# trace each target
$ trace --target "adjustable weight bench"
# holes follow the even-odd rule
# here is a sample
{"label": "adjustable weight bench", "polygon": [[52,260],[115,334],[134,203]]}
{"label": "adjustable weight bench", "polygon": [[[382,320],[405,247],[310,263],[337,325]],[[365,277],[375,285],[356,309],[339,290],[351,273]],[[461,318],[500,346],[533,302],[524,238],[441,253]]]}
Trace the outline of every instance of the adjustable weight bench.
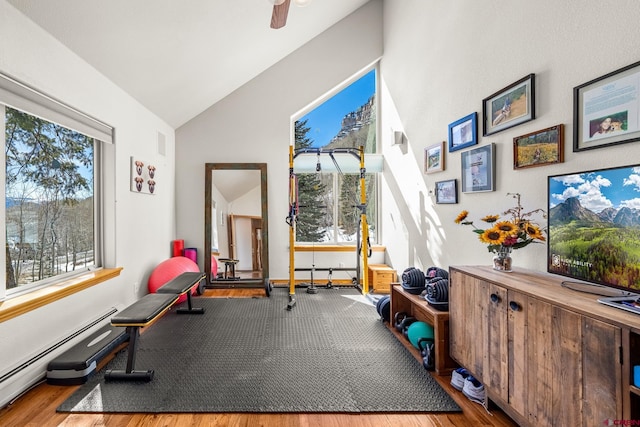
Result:
{"label": "adjustable weight bench", "polygon": [[204,308],[192,308],[191,297],[191,289],[200,283],[206,274],[198,272],[185,272],[158,288],[155,294],[148,294],[111,318],[111,326],[125,327],[129,337],[128,353],[126,370],[106,370],[105,375],[105,380],[152,381],[154,370],[139,371],[135,370],[135,361],[140,328],[149,325],[170,308],[182,294],[187,294],[188,308],[175,310],[181,314],[187,313],[200,314],[204,313]]}
{"label": "adjustable weight bench", "polygon": [[150,370],[143,371],[139,370],[135,370],[135,362],[137,346],[139,335],[139,329],[149,325],[170,308],[172,304],[178,300],[179,295],[167,293],[162,294],[157,293],[146,295],[122,311],[111,318],[111,325],[119,327],[125,327],[129,336],[128,353],[126,370],[114,370],[110,369],[105,372],[105,380],[145,381],[147,382],[152,380],[154,371]]}

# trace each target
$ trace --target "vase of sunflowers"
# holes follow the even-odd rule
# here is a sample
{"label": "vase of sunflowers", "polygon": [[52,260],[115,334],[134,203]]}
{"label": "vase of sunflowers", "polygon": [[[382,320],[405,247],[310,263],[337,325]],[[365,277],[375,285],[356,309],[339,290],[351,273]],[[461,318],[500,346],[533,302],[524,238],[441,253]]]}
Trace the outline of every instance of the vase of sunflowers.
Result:
{"label": "vase of sunflowers", "polygon": [[490,226],[483,229],[475,226],[473,222],[467,219],[470,212],[464,210],[455,218],[455,223],[473,227],[473,232],[477,233],[480,241],[488,245],[488,251],[494,253],[493,262],[493,269],[508,272],[512,271],[512,261],[511,254],[513,250],[525,247],[532,243],[541,243],[545,241],[544,231],[531,218],[536,214],[540,214],[546,219],[546,212],[539,208],[525,213],[520,201],[521,197],[520,193],[506,193],[517,200],[517,205],[507,210],[502,214],[510,218],[499,221],[501,215],[488,215],[480,219]]}

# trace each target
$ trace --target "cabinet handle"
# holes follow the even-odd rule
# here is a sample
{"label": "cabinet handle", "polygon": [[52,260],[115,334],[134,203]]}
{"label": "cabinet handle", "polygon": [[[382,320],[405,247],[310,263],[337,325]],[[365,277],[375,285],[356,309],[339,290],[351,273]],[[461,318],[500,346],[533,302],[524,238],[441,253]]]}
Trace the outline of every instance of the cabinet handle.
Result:
{"label": "cabinet handle", "polygon": [[511,301],[509,304],[510,308],[514,311],[519,311],[521,310],[521,306],[516,302],[515,301]]}
{"label": "cabinet handle", "polygon": [[498,303],[500,301],[500,297],[497,294],[493,293],[490,296],[490,298],[491,302],[496,303]]}

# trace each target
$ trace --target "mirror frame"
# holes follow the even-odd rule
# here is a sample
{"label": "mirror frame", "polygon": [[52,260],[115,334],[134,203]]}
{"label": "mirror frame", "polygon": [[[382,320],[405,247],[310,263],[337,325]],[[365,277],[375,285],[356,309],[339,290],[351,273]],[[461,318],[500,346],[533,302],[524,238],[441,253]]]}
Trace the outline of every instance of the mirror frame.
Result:
{"label": "mirror frame", "polygon": [[[206,287],[215,288],[248,287],[263,287],[269,283],[268,228],[267,163],[205,163],[205,235],[204,268],[206,276]],[[212,217],[211,219],[212,205],[213,173],[216,170],[260,170],[262,231],[262,279],[233,280],[224,284],[220,283],[212,283],[211,270]]]}

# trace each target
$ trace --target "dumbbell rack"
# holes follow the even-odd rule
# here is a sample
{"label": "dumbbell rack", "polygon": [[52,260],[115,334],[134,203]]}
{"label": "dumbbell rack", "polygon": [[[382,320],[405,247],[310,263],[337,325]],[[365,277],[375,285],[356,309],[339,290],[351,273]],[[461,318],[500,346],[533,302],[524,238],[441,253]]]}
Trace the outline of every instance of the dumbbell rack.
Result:
{"label": "dumbbell rack", "polygon": [[[390,319],[394,319],[396,313],[401,312],[407,313],[408,315],[431,325],[434,329],[435,371],[438,375],[449,375],[453,369],[458,367],[455,361],[450,357],[449,350],[449,312],[437,310],[429,305],[426,301],[418,296],[404,291],[401,285],[393,282],[391,292],[391,302]],[[401,342],[410,350],[418,360],[422,363],[422,357],[419,350],[415,349],[402,335],[396,331],[393,325],[389,325],[390,328]]]}

